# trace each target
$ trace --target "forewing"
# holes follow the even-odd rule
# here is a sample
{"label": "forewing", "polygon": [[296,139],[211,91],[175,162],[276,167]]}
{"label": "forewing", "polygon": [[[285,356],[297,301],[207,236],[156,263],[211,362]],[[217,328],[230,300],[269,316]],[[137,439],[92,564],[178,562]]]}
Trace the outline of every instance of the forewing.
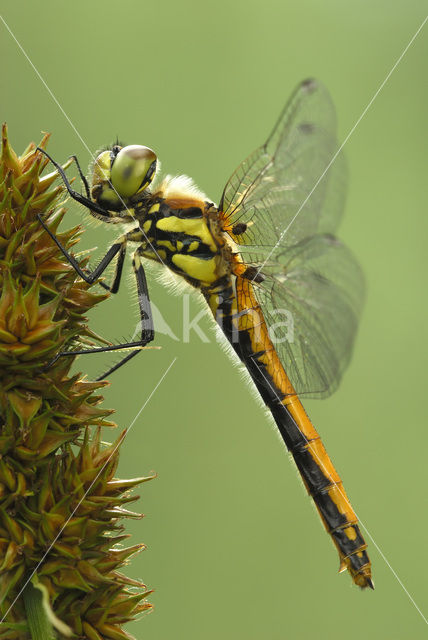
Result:
{"label": "forewing", "polygon": [[[273,261],[277,251],[294,244],[305,237],[320,232],[334,233],[344,208],[346,184],[346,168],[342,155],[337,153],[335,108],[326,89],[315,80],[307,80],[299,86],[285,107],[272,133],[265,144],[249,156],[236,170],[226,185],[220,205],[225,221],[225,229],[251,262],[263,261],[268,256]],[[236,223],[244,223],[246,230],[241,233],[234,233],[234,228],[240,231],[244,228]]]}

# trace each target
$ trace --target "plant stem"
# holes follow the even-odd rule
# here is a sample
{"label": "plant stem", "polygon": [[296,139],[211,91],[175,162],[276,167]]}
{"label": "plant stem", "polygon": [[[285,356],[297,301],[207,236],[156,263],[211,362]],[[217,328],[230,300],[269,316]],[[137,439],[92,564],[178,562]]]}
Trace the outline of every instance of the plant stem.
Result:
{"label": "plant stem", "polygon": [[35,588],[31,582],[30,582],[25,589],[23,595],[28,624],[32,640],[54,640],[56,636],[43,605],[43,596],[41,590]]}

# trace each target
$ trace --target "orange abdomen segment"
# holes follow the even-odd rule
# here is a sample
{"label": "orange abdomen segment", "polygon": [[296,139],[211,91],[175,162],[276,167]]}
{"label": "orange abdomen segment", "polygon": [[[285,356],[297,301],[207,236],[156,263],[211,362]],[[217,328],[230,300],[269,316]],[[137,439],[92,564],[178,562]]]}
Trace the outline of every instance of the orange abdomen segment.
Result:
{"label": "orange abdomen segment", "polygon": [[[255,297],[252,283],[248,279],[236,276],[236,300],[230,301],[230,323],[225,322],[227,294],[206,297],[217,320],[251,375],[253,381],[271,412],[283,439],[294,459],[308,492],[312,497],[326,529],[330,535],[339,553],[341,570],[347,569],[358,586],[373,588],[370,562],[366,550],[367,546],[359,528],[356,516],[344,489],[342,482],[329,457],[316,430],[309,419],[286,373],[270,339],[264,317]],[[223,300],[220,314],[215,301]]]}

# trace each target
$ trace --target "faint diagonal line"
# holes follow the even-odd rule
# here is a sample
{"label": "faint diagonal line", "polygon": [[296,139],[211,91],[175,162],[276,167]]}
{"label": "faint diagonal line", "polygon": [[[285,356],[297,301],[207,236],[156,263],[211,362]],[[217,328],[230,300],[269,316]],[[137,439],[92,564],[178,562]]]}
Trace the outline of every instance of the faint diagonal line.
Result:
{"label": "faint diagonal line", "polygon": [[371,534],[358,515],[354,509],[354,512],[358,519],[362,527],[370,540],[375,547],[381,557],[392,573],[411,602],[426,624],[428,625],[428,621],[427,619],[417,604],[412,596],[407,589],[379,546],[376,542]]}
{"label": "faint diagonal line", "polygon": [[[97,162],[95,157],[72,121],[44,79],[10,28],[4,19],[2,15],[0,15],[0,19],[22,53],[46,89],[47,91],[66,119],[81,142],[88,152],[93,161]],[[146,241],[161,264],[166,265],[155,248],[149,240],[144,230],[142,228],[141,231],[144,236]],[[123,205],[124,210],[130,213],[130,211],[126,204],[113,185],[111,185],[119,200]]]}
{"label": "faint diagonal line", "polygon": [[0,622],[1,625],[39,568],[43,563],[49,554],[52,548],[60,537],[63,531],[82,503],[115,453],[126,437],[133,426],[172,367],[177,359],[177,357],[175,357],[163,374],[131,422],[126,431],[124,436],[114,448],[103,465],[102,466],[84,494],[77,504],[44,554],[37,564],[13,601],[4,615]]}
{"label": "faint diagonal line", "polygon": [[311,190],[288,225],[281,233],[276,244],[271,250],[259,268],[255,277],[259,274],[273,253],[281,243],[284,237],[324,177],[327,172],[334,162],[356,129],[391,76],[424,26],[428,19],[427,15],[413,36],[380,85],[375,93],[370,100],[338,149],[333,156],[323,172],[320,176]]}
{"label": "faint diagonal line", "polygon": [[[375,547],[397,581],[411,602],[426,624],[428,625],[428,621],[412,596],[388,560],[359,516],[353,507],[352,508],[359,523],[366,533],[368,537]],[[350,504],[349,499],[339,485],[333,482],[333,480],[327,469],[324,465],[322,460],[318,455],[314,449],[310,452],[316,458],[319,465],[326,477],[327,477],[334,483],[342,497]],[[282,402],[274,386],[261,369],[260,372],[280,404],[282,405]],[[309,442],[306,436],[302,431],[297,423],[295,423],[297,428],[308,445]]]}
{"label": "faint diagonal line", "polygon": [[88,152],[91,157],[93,157],[93,154],[75,126],[68,115],[63,108],[52,91],[20,43],[2,16],[0,14],[0,19],[20,50],[51,97],[74,131],[77,136],[80,140]]}

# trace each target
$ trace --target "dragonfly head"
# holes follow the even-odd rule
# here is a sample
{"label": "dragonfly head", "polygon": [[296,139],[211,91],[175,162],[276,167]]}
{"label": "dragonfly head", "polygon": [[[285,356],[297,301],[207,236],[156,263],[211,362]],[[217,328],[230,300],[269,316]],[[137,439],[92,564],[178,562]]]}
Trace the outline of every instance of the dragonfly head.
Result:
{"label": "dragonfly head", "polygon": [[93,199],[100,205],[110,210],[121,210],[128,201],[142,192],[149,186],[153,179],[156,169],[157,156],[153,150],[147,147],[139,145],[130,145],[123,147],[115,144],[111,149],[101,152],[97,157],[94,164],[91,194]]}

